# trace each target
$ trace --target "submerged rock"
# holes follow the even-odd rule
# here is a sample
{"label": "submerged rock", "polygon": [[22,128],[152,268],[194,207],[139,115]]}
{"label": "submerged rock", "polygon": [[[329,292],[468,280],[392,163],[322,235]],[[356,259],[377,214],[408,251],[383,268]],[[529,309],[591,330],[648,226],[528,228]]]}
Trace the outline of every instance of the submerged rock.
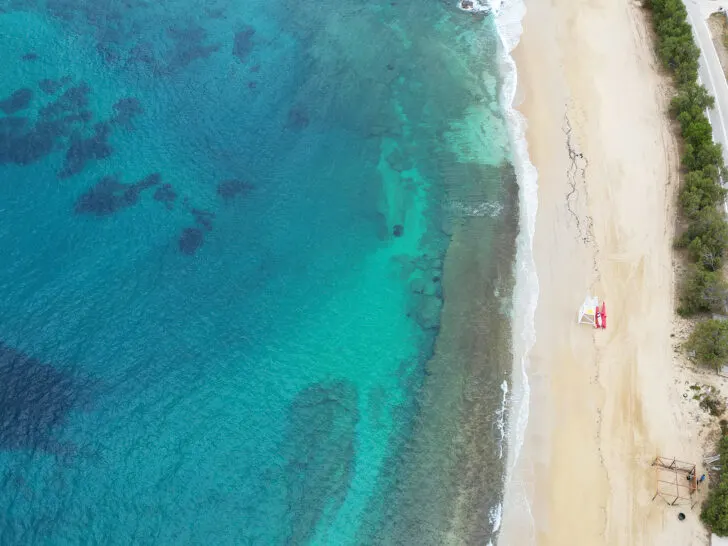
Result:
{"label": "submerged rock", "polygon": [[178,246],[181,253],[188,255],[193,255],[202,245],[204,241],[204,234],[202,230],[198,228],[184,228],[178,242]]}
{"label": "submerged rock", "polygon": [[425,283],[425,287],[423,291],[423,294],[427,296],[438,296],[438,290],[437,283],[435,282],[430,281]]}
{"label": "submerged rock", "polygon": [[208,231],[212,230],[212,220],[215,215],[211,212],[194,208],[190,211],[193,216],[197,225],[204,229]]}
{"label": "submerged rock", "polygon": [[[90,88],[86,83],[82,82],[75,86],[68,88],[38,110],[37,114],[22,118],[15,116],[0,118],[0,164],[10,163],[25,165],[35,162],[55,151],[66,148],[65,161],[58,177],[64,178],[82,172],[89,161],[107,158],[114,152],[108,142],[113,123],[102,121],[89,125],[94,116],[88,108]],[[0,102],[0,109],[6,113],[26,109],[32,101],[34,93],[29,89],[21,89],[12,94],[8,99]],[[71,82],[70,77],[65,76],[58,80],[42,79],[38,84],[43,94],[52,96]],[[117,110],[117,114],[129,114],[133,108],[132,103],[122,103],[123,113]],[[28,119],[36,119],[34,124],[28,123]]]}
{"label": "submerged rock", "polygon": [[300,106],[295,106],[289,111],[286,126],[287,128],[297,130],[301,130],[305,128],[309,125],[310,120],[308,115],[304,109]]}
{"label": "submerged rock", "polygon": [[43,79],[39,82],[38,86],[44,94],[52,95],[58,92],[64,85],[59,81],[48,79]]}
{"label": "submerged rock", "polygon": [[242,62],[246,62],[254,46],[253,41],[253,37],[255,34],[255,30],[252,26],[247,26],[235,33],[232,54]]}
{"label": "submerged rock", "polygon": [[249,193],[253,189],[253,185],[243,180],[232,179],[226,180],[218,184],[216,193],[226,201],[232,200],[238,196],[243,196]]}
{"label": "submerged rock", "polygon": [[65,136],[69,129],[68,124],[63,120],[38,123],[27,130],[23,130],[27,125],[27,119],[18,117],[0,118],[0,164],[7,163],[13,163],[21,165],[28,165],[48,155],[53,150],[58,139]]}
{"label": "submerged rock", "polygon": [[40,117],[47,120],[68,113],[76,113],[82,110],[86,110],[89,104],[89,96],[91,89],[84,81],[77,85],[69,88],[55,101],[40,110]]}
{"label": "submerged rock", "polygon": [[94,129],[94,133],[91,137],[85,138],[76,137],[72,139],[66,154],[63,168],[58,175],[62,179],[82,172],[88,162],[107,158],[112,154],[113,150],[107,141],[110,133],[110,126],[106,123],[98,123]]}
{"label": "submerged rock", "polygon": [[176,200],[177,195],[173,188],[170,184],[166,183],[160,187],[156,190],[153,196],[154,200],[164,203],[168,209],[172,209],[174,201]]}
{"label": "submerged rock", "polygon": [[113,105],[114,115],[111,122],[119,124],[129,129],[133,128],[131,122],[133,118],[144,112],[138,99],[131,97],[127,98],[122,98]]}
{"label": "submerged rock", "polygon": [[27,88],[23,88],[15,91],[7,98],[1,101],[0,102],[0,108],[6,115],[10,115],[24,109],[28,108],[33,97],[33,93],[31,89]]}
{"label": "submerged rock", "polygon": [[419,277],[412,280],[410,284],[411,291],[417,294],[422,294],[426,290],[427,282],[422,278]]}
{"label": "submerged rock", "polygon": [[217,43],[206,45],[207,35],[207,31],[201,26],[193,24],[188,26],[180,27],[174,25],[169,28],[167,32],[174,42],[174,46],[172,52],[168,55],[165,72],[172,73],[177,71],[186,67],[195,60],[204,59],[208,57],[219,50],[222,44]]}
{"label": "submerged rock", "polygon": [[387,162],[392,169],[400,173],[411,169],[415,166],[411,158],[406,155],[401,150],[396,149],[388,155],[386,159]]}
{"label": "submerged rock", "polygon": [[90,393],[89,387],[78,377],[27,355],[0,341],[0,434],[0,450],[56,451],[60,446],[55,437],[74,409],[82,409]]}
{"label": "submerged rock", "polygon": [[103,177],[91,188],[78,199],[75,205],[75,214],[90,214],[98,216],[107,216],[137,203],[140,193],[144,190],[158,184],[162,178],[158,173],[154,173],[134,184],[122,184],[116,176]]}
{"label": "submerged rock", "polygon": [[440,322],[440,316],[442,308],[442,300],[435,295],[423,295],[420,297],[415,314],[415,318],[418,324],[424,329],[434,329],[439,328]]}
{"label": "submerged rock", "polygon": [[345,499],[352,480],[354,471],[356,440],[356,429],[359,419],[357,391],[351,383],[340,381],[318,383],[300,392],[290,406],[288,424],[282,450],[284,465],[287,506],[287,535],[284,543],[291,545],[308,544],[322,518],[333,518]]}

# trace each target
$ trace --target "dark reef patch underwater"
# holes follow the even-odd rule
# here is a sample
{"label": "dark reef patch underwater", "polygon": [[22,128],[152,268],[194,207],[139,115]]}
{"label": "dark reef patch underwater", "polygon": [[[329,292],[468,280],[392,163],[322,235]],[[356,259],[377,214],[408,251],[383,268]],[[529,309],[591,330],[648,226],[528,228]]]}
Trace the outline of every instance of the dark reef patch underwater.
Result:
{"label": "dark reef patch underwater", "polygon": [[383,544],[440,545],[448,535],[476,545],[491,541],[502,486],[501,387],[510,370],[507,311],[517,212],[507,133],[499,103],[498,38],[492,19],[475,19],[445,2],[323,0],[282,2],[211,0],[146,1],[0,0],[0,57],[4,60],[0,91],[0,386],[0,544]]}
{"label": "dark reef patch underwater", "polygon": [[43,363],[18,351],[0,342],[0,372],[2,379],[0,383],[0,450],[32,450],[51,451],[59,449],[59,445],[53,438],[54,433],[68,417],[72,410],[77,409],[90,394],[90,390],[79,379],[55,366]]}

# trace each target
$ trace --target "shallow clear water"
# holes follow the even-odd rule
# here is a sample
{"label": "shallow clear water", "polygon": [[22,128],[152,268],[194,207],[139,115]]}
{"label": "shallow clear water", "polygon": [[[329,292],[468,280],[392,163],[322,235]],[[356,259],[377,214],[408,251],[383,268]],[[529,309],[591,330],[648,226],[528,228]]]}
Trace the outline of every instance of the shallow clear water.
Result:
{"label": "shallow clear water", "polygon": [[[497,304],[492,281],[510,268],[511,255],[491,248],[504,230],[508,249],[513,237],[508,145],[497,96],[495,28],[489,19],[474,18],[443,2],[265,2],[13,0],[0,3],[0,202],[0,479],[0,541],[4,544],[140,543],[173,544],[333,544],[438,542],[447,528],[457,484],[437,499],[435,530],[407,529],[420,509],[399,498],[403,491],[429,494],[439,481],[419,484],[420,460],[433,450],[431,473],[464,454],[418,432],[439,395],[457,385],[438,412],[447,430],[460,430],[469,398],[457,393],[475,376],[488,375],[478,391],[491,422],[482,422],[482,458],[498,460],[496,417],[508,357],[478,368],[454,365],[446,381],[427,367],[440,326],[445,255],[453,233],[466,233],[485,281],[474,286]],[[481,510],[497,505],[498,479],[471,501]],[[480,311],[508,314],[484,304]]]}

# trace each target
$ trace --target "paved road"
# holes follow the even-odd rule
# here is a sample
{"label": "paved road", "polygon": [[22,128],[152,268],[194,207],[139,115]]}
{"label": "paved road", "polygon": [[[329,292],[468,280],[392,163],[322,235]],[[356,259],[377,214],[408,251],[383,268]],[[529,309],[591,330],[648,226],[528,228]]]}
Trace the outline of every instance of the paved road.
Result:
{"label": "paved road", "polygon": [[692,26],[694,35],[701,52],[699,63],[699,80],[715,98],[715,107],[707,112],[713,129],[714,140],[722,144],[724,160],[728,166],[728,129],[726,128],[728,112],[728,85],[710,34],[706,21],[710,14],[718,11],[720,7],[728,10],[728,0],[684,0],[688,14],[688,20]]}

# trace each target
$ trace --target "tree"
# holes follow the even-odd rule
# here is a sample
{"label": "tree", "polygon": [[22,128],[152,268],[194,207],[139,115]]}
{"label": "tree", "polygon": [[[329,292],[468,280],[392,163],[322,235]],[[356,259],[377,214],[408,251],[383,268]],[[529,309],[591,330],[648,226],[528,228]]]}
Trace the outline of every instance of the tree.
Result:
{"label": "tree", "polygon": [[720,186],[721,184],[721,178],[725,179],[728,178],[726,175],[727,174],[725,166],[721,163],[720,165],[707,165],[702,168],[701,171],[704,176]]}
{"label": "tree", "polygon": [[682,160],[684,166],[690,171],[697,170],[701,170],[708,166],[714,166],[719,167],[723,165],[721,145],[710,141],[701,142],[685,142],[684,152]]}
{"label": "tree", "polygon": [[720,267],[722,260],[722,252],[718,253],[715,246],[711,245],[710,239],[704,239],[700,237],[696,237],[688,244],[688,250],[692,259],[698,262],[701,266],[714,271]]}
{"label": "tree", "polygon": [[[702,508],[701,517],[702,521],[710,528],[712,532],[720,536],[724,536],[728,535],[728,472],[724,469],[721,474],[719,483],[711,487],[708,497]],[[721,456],[721,461],[728,461],[728,436],[723,436],[719,443],[719,452]]]}
{"label": "tree", "polygon": [[728,359],[728,321],[716,319],[710,319],[698,323],[686,343],[686,348],[690,351],[694,352],[694,358],[697,363],[714,369],[718,369],[725,364]]}
{"label": "tree", "polygon": [[703,312],[711,312],[724,313],[728,302],[728,284],[724,281],[720,272],[708,271],[700,267],[692,265],[682,280],[679,291],[679,306],[677,310],[680,315],[687,316]]}
{"label": "tree", "polygon": [[680,201],[684,214],[689,218],[695,220],[703,209],[714,208],[726,199],[726,190],[719,184],[717,174],[717,168],[712,166],[700,171],[692,171],[686,174],[680,196]]}
{"label": "tree", "polygon": [[700,210],[695,219],[689,226],[687,230],[678,242],[679,246],[686,246],[692,258],[710,270],[717,270],[721,265],[725,250],[728,245],[728,225],[716,208],[709,207]]}
{"label": "tree", "polygon": [[713,107],[715,101],[704,86],[693,84],[688,84],[683,86],[678,90],[678,94],[672,99],[670,108],[672,113],[675,117],[682,113],[689,113],[693,119],[699,115],[704,115],[705,110]]}
{"label": "tree", "polygon": [[682,131],[684,139],[692,144],[697,148],[706,143],[712,143],[712,127],[709,122],[704,116],[700,116],[687,124]]}

